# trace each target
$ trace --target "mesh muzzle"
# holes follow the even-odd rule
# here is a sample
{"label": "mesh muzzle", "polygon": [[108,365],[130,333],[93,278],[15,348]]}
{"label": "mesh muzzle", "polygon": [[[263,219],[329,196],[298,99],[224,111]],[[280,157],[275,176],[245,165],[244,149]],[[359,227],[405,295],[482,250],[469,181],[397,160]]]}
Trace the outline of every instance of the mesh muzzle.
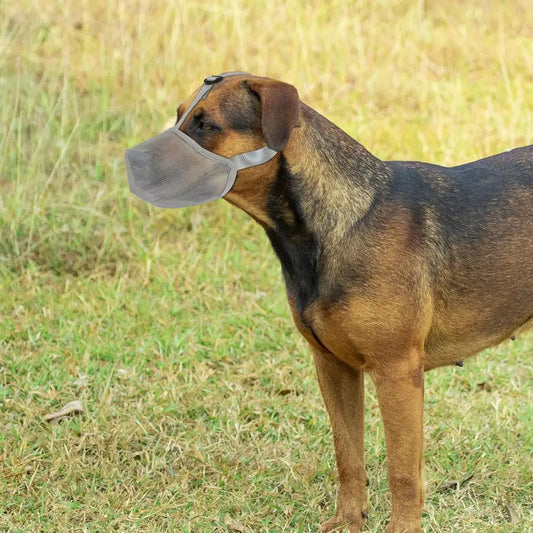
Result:
{"label": "mesh muzzle", "polygon": [[206,151],[207,154],[200,153],[183,138],[190,139],[183,133],[172,128],[126,151],[126,160],[130,190],[142,199],[159,207],[183,207],[200,204],[223,196],[233,183],[235,172],[228,163],[226,159]]}

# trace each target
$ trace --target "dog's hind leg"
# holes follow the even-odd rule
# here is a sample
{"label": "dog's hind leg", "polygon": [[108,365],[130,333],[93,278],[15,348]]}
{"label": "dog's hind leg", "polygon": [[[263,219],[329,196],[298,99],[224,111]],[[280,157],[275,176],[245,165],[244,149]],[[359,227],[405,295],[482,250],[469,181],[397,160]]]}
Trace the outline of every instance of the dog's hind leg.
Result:
{"label": "dog's hind leg", "polygon": [[313,349],[314,358],[320,387],[332,426],[337,464],[340,482],[336,514],[321,526],[321,533],[337,530],[345,525],[350,533],[360,531],[367,513],[366,485],[367,481],[364,464],[364,387],[363,372],[353,369],[327,352]]}
{"label": "dog's hind leg", "polygon": [[391,520],[385,533],[420,533],[424,493],[422,470],[423,466],[423,391],[424,387],[423,358],[415,349],[412,353],[388,359],[386,363],[370,373],[376,387],[379,405],[384,425],[387,450],[387,463],[392,502]]}

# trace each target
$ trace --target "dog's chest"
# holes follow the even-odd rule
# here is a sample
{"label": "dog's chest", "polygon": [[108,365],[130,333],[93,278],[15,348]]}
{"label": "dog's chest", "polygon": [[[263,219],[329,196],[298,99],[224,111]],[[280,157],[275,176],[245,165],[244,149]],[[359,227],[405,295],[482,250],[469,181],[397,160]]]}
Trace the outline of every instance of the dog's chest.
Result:
{"label": "dog's chest", "polygon": [[313,302],[317,299],[319,283],[317,259],[318,251],[314,237],[307,233],[296,234],[292,232],[274,232],[267,229],[267,234],[274,250],[280,261],[285,282],[289,293],[299,314]]}
{"label": "dog's chest", "polygon": [[324,307],[321,302],[317,301],[312,304],[301,313],[297,311],[294,301],[289,294],[289,302],[294,321],[299,331],[312,347],[318,351],[329,352],[350,366],[360,370],[366,370],[373,364],[364,345],[367,335],[361,335],[357,338],[347,334],[347,324],[342,314],[324,312]]}

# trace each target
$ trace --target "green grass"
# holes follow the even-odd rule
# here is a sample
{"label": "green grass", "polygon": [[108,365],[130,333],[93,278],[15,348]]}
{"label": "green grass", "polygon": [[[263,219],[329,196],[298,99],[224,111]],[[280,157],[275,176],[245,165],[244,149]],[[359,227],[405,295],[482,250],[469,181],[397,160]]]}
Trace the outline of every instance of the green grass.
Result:
{"label": "green grass", "polygon": [[[122,150],[163,129],[177,106],[208,74],[240,68],[295,83],[303,100],[322,112],[382,158],[421,159],[443,164],[460,163],[533,141],[533,13],[527,1],[419,2],[235,1],[199,2],[7,1],[0,4],[0,431],[0,532],[190,531],[311,532],[333,511],[337,484],[331,435],[308,350],[291,323],[277,261],[259,227],[222,201],[186,210],[155,210],[128,194]],[[422,524],[430,532],[524,532],[533,529],[532,482],[533,427],[531,358],[533,341],[531,334],[487,352],[459,368],[444,368],[428,375],[425,414],[427,504]],[[389,509],[383,434],[374,391],[368,383],[366,442],[371,512],[366,531],[384,531]],[[56,425],[45,423],[42,417],[74,399],[82,399],[87,413]],[[474,476],[457,491],[439,492],[442,481]]]}

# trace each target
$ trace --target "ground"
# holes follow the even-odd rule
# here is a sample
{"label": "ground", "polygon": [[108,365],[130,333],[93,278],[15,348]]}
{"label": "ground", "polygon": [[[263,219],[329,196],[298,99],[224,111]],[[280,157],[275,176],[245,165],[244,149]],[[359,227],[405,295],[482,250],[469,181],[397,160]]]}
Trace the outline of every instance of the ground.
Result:
{"label": "ground", "polygon": [[[332,513],[337,485],[331,434],[307,348],[292,324],[277,261],[259,227],[222,201],[186,210],[153,209],[129,194],[123,160],[124,149],[162,130],[180,102],[208,75],[237,68],[278,78],[296,85],[303,100],[326,115],[383,159],[419,159],[442,164],[458,164],[533,142],[533,13],[527,1],[372,2],[222,1],[210,2],[42,2],[7,0],[0,7],[0,428],[0,530],[14,532],[56,531],[311,532]],[[427,374],[425,414],[426,506],[423,529],[432,532],[525,532],[533,527],[531,512],[533,429],[531,353],[533,337],[530,333],[457,366]],[[389,512],[383,432],[372,385],[368,382],[366,432],[370,509],[367,531],[383,531]],[[54,425],[43,418],[72,400],[82,400],[86,412]]]}

